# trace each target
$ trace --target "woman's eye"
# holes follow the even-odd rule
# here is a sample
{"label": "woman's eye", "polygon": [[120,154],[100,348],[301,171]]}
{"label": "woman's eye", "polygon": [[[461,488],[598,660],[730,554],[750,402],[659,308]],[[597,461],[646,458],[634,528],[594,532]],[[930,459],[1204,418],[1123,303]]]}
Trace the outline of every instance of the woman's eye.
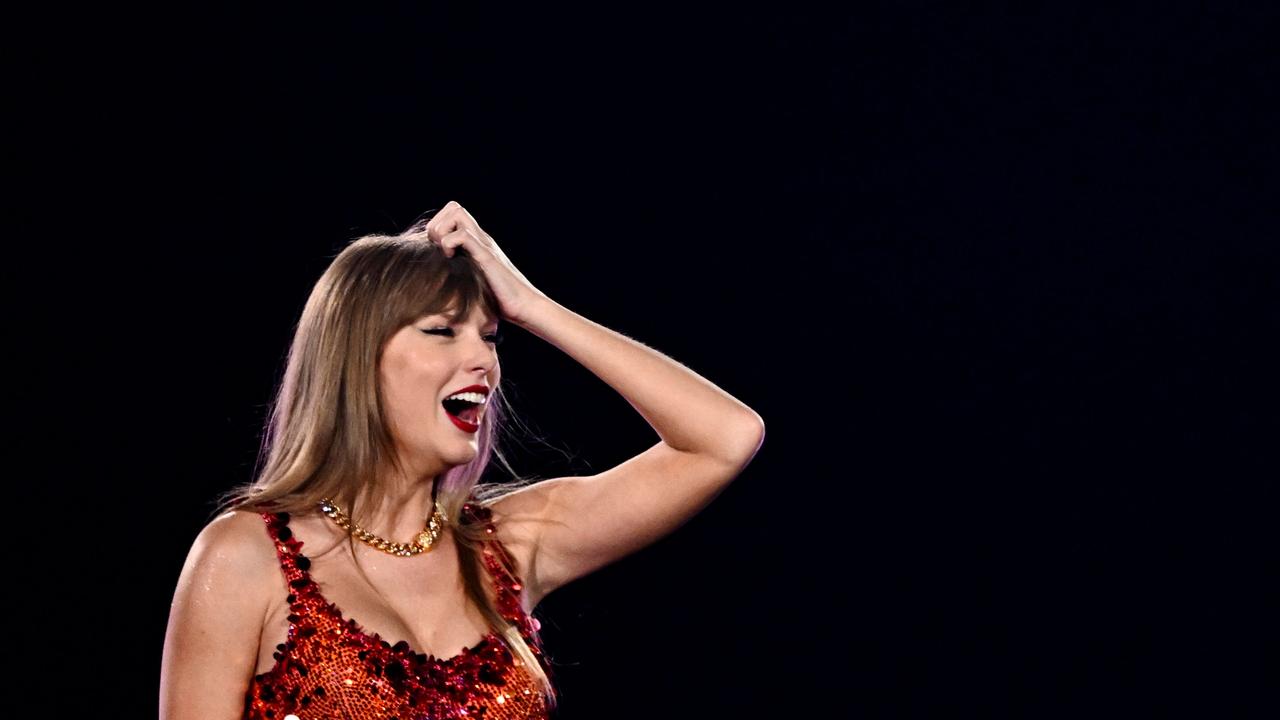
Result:
{"label": "woman's eye", "polygon": [[[437,334],[453,336],[454,332],[452,328],[443,327],[439,328],[424,329],[423,332],[429,334]],[[494,333],[483,336],[485,340],[497,346],[504,340],[504,336],[500,333]]]}

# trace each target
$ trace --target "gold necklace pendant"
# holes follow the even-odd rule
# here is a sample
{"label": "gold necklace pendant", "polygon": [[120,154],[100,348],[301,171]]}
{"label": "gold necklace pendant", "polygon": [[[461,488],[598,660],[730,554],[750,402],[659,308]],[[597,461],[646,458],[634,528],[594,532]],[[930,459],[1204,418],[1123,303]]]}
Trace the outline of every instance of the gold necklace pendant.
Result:
{"label": "gold necklace pendant", "polygon": [[431,550],[443,530],[446,517],[438,501],[434,505],[433,512],[427,521],[423,531],[418,534],[413,543],[400,543],[387,540],[367,531],[351,522],[348,516],[328,498],[323,498],[320,503],[320,509],[344,530],[348,530],[356,537],[367,544],[389,554],[404,557],[409,557]]}

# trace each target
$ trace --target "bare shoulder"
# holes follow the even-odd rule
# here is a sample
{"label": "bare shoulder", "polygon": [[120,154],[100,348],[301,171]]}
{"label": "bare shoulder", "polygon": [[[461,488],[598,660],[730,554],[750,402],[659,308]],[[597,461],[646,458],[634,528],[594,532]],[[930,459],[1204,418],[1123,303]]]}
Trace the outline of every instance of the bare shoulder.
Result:
{"label": "bare shoulder", "polygon": [[283,593],[277,591],[283,586],[276,548],[261,515],[250,511],[232,510],[217,516],[201,529],[191,546],[179,581],[178,596],[205,605],[209,610],[208,620],[229,624],[245,623],[246,629],[256,623],[259,629]]}
{"label": "bare shoulder", "polygon": [[249,512],[231,511],[217,517],[201,529],[192,543],[174,592],[162,656],[160,717],[167,718],[238,717],[242,711],[245,688],[257,661],[265,616],[270,605],[269,574],[275,571],[274,546],[262,517]]}
{"label": "bare shoulder", "polygon": [[556,478],[536,482],[491,500],[484,501],[482,505],[492,510],[496,532],[504,545],[535,546],[547,520],[547,509],[552,503],[556,488],[571,478]]}
{"label": "bare shoulder", "polygon": [[274,556],[275,546],[267,530],[264,518],[258,513],[245,510],[232,510],[215,517],[200,533],[210,541],[230,546],[241,551],[262,556],[268,549]]}
{"label": "bare shoulder", "polygon": [[492,513],[497,538],[513,557],[517,565],[518,573],[528,587],[528,603],[530,608],[536,605],[547,593],[539,585],[536,571],[539,540],[547,518],[547,510],[556,487],[564,478],[539,481],[483,503]]}
{"label": "bare shoulder", "polygon": [[277,573],[277,552],[273,540],[267,531],[263,517],[255,512],[240,510],[232,510],[216,517],[203,528],[194,541],[191,552],[193,558],[199,558],[202,563],[224,566],[229,572],[241,577],[243,581],[255,581],[257,587],[265,590],[267,582]]}

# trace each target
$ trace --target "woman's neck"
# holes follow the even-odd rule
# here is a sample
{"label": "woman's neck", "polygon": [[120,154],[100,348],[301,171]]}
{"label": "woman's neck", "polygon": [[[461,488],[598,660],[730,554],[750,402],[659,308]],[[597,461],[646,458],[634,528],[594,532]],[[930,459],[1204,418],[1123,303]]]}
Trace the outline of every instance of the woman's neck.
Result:
{"label": "woman's neck", "polygon": [[433,493],[436,483],[435,478],[407,486],[392,487],[383,499],[372,507],[367,507],[362,515],[369,519],[359,524],[367,531],[394,542],[407,542],[416,536],[423,528],[434,508]]}

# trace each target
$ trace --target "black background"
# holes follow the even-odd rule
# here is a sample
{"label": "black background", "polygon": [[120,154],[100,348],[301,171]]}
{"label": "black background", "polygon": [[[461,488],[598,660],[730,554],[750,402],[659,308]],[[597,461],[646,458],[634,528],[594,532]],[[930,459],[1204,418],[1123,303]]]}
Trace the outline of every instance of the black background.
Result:
{"label": "black background", "polygon": [[[1271,717],[1276,677],[1263,668],[1274,612],[1276,241],[1276,14],[1266,3],[1145,5],[885,3],[819,11],[788,3],[775,7],[417,7],[406,3],[374,12],[297,6],[59,10],[8,27],[10,226],[6,280],[15,432],[9,496],[21,523],[11,546],[21,573],[14,648],[31,653],[32,691],[63,689],[50,705],[59,715],[94,710],[140,717],[155,711],[167,610],[184,556],[220,491],[249,478],[264,414],[303,300],[331,257],[355,236],[401,230],[420,214],[458,199],[537,287],[580,314],[658,348],[760,412],[768,435],[753,463],[712,505],[671,536],[550,596],[538,609],[562,687],[561,717],[864,717]],[[509,326],[502,368],[523,414],[549,441],[517,452],[521,472],[545,477],[601,471],[649,447],[657,437],[621,397],[547,342]]]}

